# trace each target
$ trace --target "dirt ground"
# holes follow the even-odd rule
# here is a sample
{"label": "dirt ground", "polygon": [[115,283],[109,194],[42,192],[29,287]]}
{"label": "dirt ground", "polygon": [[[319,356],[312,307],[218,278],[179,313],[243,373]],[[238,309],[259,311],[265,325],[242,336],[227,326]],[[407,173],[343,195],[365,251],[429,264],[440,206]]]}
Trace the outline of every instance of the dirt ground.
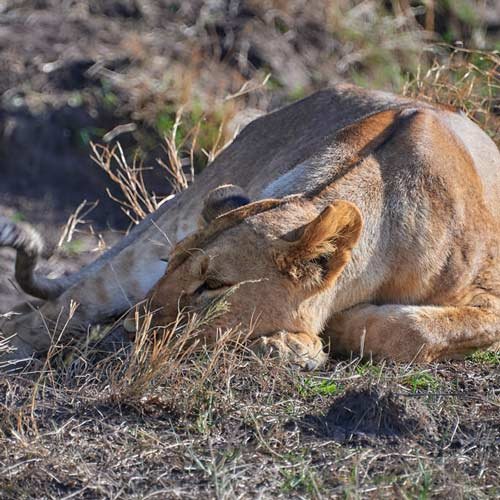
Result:
{"label": "dirt ground", "polygon": [[374,365],[352,360],[332,362],[322,373],[300,374],[269,362],[263,365],[244,357],[227,354],[217,358],[200,356],[180,366],[172,359],[176,371],[154,377],[145,387],[139,377],[122,369],[116,361],[89,366],[82,356],[70,367],[38,377],[0,381],[0,497],[5,499],[34,498],[224,498],[421,498],[478,499],[498,497],[500,480],[500,405],[499,392],[500,374],[498,356],[424,367]]}

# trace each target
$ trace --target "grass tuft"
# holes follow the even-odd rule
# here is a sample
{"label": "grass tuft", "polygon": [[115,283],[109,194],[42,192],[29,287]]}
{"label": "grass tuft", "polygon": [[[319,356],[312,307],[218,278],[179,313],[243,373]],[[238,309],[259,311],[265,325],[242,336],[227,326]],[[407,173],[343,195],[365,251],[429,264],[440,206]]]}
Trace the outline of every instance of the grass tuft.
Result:
{"label": "grass tuft", "polygon": [[403,88],[403,93],[408,96],[414,97],[428,101],[452,106],[462,111],[485,130],[498,145],[500,141],[500,117],[498,113],[498,97],[500,90],[499,72],[500,68],[500,55],[498,51],[484,51],[439,45],[429,49],[434,56],[429,67],[421,66],[414,77],[410,78]]}

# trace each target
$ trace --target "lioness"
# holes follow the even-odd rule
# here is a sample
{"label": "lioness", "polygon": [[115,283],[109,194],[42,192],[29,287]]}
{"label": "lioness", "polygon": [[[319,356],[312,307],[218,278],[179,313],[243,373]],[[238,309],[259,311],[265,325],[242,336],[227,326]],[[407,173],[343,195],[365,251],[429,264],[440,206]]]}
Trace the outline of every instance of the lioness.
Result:
{"label": "lioness", "polygon": [[[122,313],[146,295],[167,269],[164,259],[175,242],[166,273],[151,292],[157,325],[169,324],[181,309],[202,307],[231,288],[229,312],[219,317],[202,332],[209,340],[220,328],[251,326],[256,351],[274,351],[298,365],[312,369],[325,362],[321,337],[328,339],[332,351],[361,353],[379,358],[426,361],[459,356],[500,341],[500,155],[495,145],[478,127],[457,111],[381,92],[366,91],[350,86],[340,86],[318,93],[250,123],[190,188],[136,228],[124,241],[78,275],[56,282],[34,278],[32,255],[17,274],[21,284],[28,283],[31,293],[49,299],[39,310],[3,325],[4,332],[18,332],[12,341],[16,358],[47,350],[53,336],[64,326],[72,300],[80,304],[65,335],[81,336],[88,325]],[[217,187],[234,181],[237,186]]]}

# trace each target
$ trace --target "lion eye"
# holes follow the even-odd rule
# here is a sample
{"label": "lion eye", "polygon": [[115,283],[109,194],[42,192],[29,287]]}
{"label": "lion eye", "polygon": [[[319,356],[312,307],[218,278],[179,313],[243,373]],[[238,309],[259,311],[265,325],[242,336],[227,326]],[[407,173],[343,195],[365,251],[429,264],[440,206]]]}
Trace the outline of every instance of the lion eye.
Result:
{"label": "lion eye", "polygon": [[213,278],[208,278],[202,285],[198,287],[194,293],[196,294],[200,294],[208,290],[215,290],[223,288],[227,285],[218,280]]}
{"label": "lion eye", "polygon": [[215,290],[221,288],[225,286],[222,282],[216,279],[210,278],[208,279],[207,279],[205,283],[206,287],[210,290]]}

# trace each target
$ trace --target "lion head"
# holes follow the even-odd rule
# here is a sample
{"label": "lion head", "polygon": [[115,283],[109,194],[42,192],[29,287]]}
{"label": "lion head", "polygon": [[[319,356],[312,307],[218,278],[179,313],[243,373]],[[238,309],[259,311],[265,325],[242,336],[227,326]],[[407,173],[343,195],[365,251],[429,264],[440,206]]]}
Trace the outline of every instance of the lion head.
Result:
{"label": "lion head", "polygon": [[208,194],[203,212],[203,226],[194,234],[181,241],[172,251],[167,272],[150,293],[151,309],[155,311],[154,322],[157,326],[167,326],[175,321],[180,312],[200,312],[209,308],[217,301],[224,300],[225,306],[202,326],[199,333],[210,342],[217,337],[217,332],[235,328],[249,330],[252,338],[270,334],[277,331],[320,333],[326,319],[325,292],[331,290],[348,261],[362,231],[362,217],[357,207],[348,201],[338,200],[318,208],[322,202],[298,196],[250,202],[238,187],[225,185]]}

